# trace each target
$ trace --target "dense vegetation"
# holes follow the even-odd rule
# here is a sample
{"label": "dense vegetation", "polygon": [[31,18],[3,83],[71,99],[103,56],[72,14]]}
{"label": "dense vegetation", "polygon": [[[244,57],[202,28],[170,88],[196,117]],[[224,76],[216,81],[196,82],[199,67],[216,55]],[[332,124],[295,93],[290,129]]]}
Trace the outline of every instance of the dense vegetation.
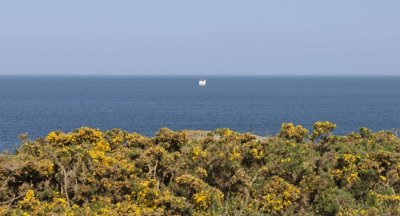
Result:
{"label": "dense vegetation", "polygon": [[316,122],[312,133],[302,127],[291,124],[283,124],[281,130],[276,136],[261,138],[248,133],[240,134],[224,128],[215,130],[207,135],[197,136],[193,131],[180,131],[176,132],[163,128],[152,138],[116,129],[105,131],[83,127],[69,133],[51,132],[44,138],[32,141],[25,135],[21,136],[22,144],[14,154],[3,153],[0,157],[0,215],[290,215],[294,214],[309,215],[400,215],[400,140],[395,132],[389,131],[372,132],[365,128],[361,128],[359,133],[354,133],[344,136],[336,136],[331,133],[337,125],[329,122]]}

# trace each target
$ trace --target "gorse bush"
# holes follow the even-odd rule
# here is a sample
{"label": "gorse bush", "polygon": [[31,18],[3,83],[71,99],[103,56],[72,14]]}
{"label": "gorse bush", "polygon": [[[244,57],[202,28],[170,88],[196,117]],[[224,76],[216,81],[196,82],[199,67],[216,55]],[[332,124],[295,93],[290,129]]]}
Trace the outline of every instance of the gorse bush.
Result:
{"label": "gorse bush", "polygon": [[400,215],[400,139],[390,131],[373,132],[366,128],[361,128],[359,133],[353,132],[344,136],[333,135],[336,125],[329,122],[315,122],[312,133],[301,126],[290,123],[282,124],[281,130],[276,136],[259,137],[249,133],[238,133],[224,127],[208,133],[191,131],[173,131],[163,127],[153,138],[117,129],[106,131],[85,127],[66,133],[58,131],[50,132],[46,137],[31,141],[26,135],[21,136],[21,145],[14,154],[4,153],[0,155],[0,215],[295,215]]}

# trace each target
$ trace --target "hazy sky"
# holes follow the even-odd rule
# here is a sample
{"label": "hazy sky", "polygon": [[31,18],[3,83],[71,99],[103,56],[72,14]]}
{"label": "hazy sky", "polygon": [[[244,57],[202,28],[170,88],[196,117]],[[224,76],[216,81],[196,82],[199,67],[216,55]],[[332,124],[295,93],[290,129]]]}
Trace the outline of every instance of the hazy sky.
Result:
{"label": "hazy sky", "polygon": [[318,0],[200,0],[194,1],[188,0],[130,1],[76,0],[61,1],[49,0],[5,0],[0,2],[0,74],[80,74],[84,75],[93,74],[152,74],[171,75],[175,74],[218,75],[226,74],[235,75],[392,75],[400,75],[400,0],[336,0],[332,1]]}

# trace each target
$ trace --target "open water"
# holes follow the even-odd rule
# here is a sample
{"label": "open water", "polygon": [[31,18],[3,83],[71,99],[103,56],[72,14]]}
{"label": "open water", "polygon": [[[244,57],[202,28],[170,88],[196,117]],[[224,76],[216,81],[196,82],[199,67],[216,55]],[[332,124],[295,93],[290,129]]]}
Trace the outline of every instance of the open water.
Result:
{"label": "open water", "polygon": [[[375,130],[400,128],[400,77],[247,77],[209,76],[211,77],[177,76],[160,77],[156,76],[46,76],[29,77],[19,76],[0,76],[0,150],[13,150],[19,145],[18,134],[27,133],[33,138],[44,136],[50,131],[55,130],[70,131],[83,125],[103,129],[120,128],[145,134],[151,136],[161,127],[169,127],[176,130],[183,129],[195,129],[210,130],[221,127],[227,127],[241,132],[250,131],[260,135],[271,135],[279,131],[282,122],[292,122],[303,125],[310,129],[315,121],[331,121],[337,124],[336,134],[345,134],[364,126]],[[199,78],[207,78],[207,87],[198,87]]]}

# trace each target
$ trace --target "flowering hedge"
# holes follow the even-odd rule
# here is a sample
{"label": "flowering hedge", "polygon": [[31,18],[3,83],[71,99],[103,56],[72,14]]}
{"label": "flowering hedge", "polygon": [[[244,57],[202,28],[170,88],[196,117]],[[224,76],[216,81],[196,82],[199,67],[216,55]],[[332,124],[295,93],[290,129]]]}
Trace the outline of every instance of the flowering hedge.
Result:
{"label": "flowering hedge", "polygon": [[400,215],[400,140],[396,133],[391,131],[373,132],[366,128],[361,128],[359,133],[353,132],[344,136],[333,135],[336,125],[329,122],[316,122],[311,132],[301,126],[288,123],[282,124],[281,131],[275,136],[261,138],[248,133],[238,133],[223,127],[202,136],[193,136],[193,131],[173,131],[163,127],[153,138],[117,129],[106,131],[85,127],[66,133],[58,131],[50,132],[46,137],[31,141],[27,136],[21,136],[21,145],[14,154],[0,153],[0,215],[270,215]]}

